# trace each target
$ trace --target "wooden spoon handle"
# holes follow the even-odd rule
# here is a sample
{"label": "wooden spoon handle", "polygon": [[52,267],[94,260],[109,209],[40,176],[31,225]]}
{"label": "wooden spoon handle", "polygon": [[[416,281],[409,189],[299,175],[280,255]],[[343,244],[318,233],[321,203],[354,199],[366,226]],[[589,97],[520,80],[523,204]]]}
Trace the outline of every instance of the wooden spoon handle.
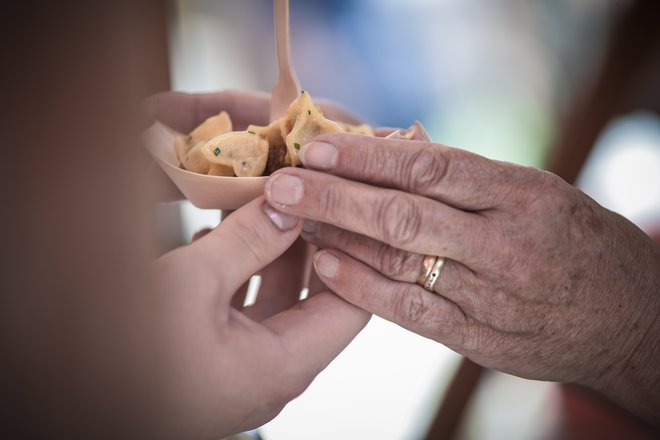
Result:
{"label": "wooden spoon handle", "polygon": [[285,114],[289,105],[297,96],[300,92],[300,86],[294,70],[291,56],[289,30],[289,4],[288,0],[274,0],[274,10],[277,56],[279,68],[279,77],[278,81],[272,90],[271,103],[271,121],[277,119]]}
{"label": "wooden spoon handle", "polygon": [[279,66],[279,72],[280,76],[285,76],[289,75],[291,57],[289,27],[289,4],[288,0],[274,0],[274,7],[276,42],[277,55]]}

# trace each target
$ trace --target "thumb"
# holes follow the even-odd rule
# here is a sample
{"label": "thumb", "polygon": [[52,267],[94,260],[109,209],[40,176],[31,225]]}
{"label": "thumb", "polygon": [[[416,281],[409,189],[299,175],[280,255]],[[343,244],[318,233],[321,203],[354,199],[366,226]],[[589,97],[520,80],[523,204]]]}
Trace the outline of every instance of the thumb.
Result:
{"label": "thumb", "polygon": [[303,224],[299,218],[281,213],[273,209],[261,196],[234,212],[215,229],[189,246],[194,248],[192,257],[203,265],[210,277],[218,281],[228,302],[236,290],[244,284],[250,277],[284,253],[298,237]]}
{"label": "thumb", "polygon": [[[370,318],[371,314],[351,304],[332,293],[325,291],[298,303],[297,306],[282,312],[266,320],[262,323],[273,333],[278,336],[288,355],[286,368],[276,368],[278,374],[291,375],[293,379],[301,383],[306,387],[351,341],[366,325]],[[291,383],[291,379],[281,378],[283,383]]]}

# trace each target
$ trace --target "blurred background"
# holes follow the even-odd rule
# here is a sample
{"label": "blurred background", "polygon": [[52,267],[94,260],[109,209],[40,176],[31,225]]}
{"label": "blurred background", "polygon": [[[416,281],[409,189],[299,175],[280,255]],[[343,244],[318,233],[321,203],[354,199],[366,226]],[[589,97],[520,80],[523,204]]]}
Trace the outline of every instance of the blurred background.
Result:
{"label": "blurred background", "polygon": [[[303,88],[314,96],[332,99],[374,126],[406,127],[419,119],[436,142],[459,147],[493,158],[552,170],[577,185],[603,205],[626,216],[652,235],[660,231],[660,150],[658,17],[635,10],[641,2],[622,0],[291,0],[292,57]],[[414,335],[375,317],[361,335],[304,393],[258,433],[265,439],[423,439],[461,364],[461,357],[438,344]],[[172,90],[203,92],[225,89],[253,89],[269,92],[277,77],[271,0],[179,0],[171,3],[169,22],[170,71]],[[559,390],[556,386],[489,372],[482,374],[455,434],[460,439],[523,439],[548,438],[561,417]],[[201,211],[185,202],[161,205],[164,232],[184,243],[200,228],[218,225],[220,214],[216,211]]]}

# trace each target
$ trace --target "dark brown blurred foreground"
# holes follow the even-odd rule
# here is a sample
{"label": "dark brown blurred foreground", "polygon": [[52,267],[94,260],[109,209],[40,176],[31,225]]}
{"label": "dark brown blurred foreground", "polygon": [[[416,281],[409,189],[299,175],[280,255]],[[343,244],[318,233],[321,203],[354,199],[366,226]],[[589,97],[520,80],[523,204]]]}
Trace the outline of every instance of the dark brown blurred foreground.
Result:
{"label": "dark brown blurred foreground", "polygon": [[142,165],[132,136],[138,127],[137,106],[144,96],[168,88],[164,22],[166,11],[160,1],[107,1],[14,2],[4,6],[0,19],[2,134],[1,186],[2,201],[1,348],[0,393],[2,400],[0,438],[119,438],[123,429],[138,437],[138,425],[146,428],[150,420],[147,381],[133,375],[137,363],[151,362],[143,340],[135,337],[143,323],[146,293],[140,287],[139,273],[149,251],[149,238],[141,199],[144,187],[137,178]]}

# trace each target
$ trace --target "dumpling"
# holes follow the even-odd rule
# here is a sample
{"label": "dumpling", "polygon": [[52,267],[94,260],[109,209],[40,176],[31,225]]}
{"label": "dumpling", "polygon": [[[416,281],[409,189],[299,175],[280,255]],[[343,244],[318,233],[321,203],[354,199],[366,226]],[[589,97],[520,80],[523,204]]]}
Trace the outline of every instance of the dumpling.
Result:
{"label": "dumpling", "polygon": [[342,129],[348,133],[364,135],[374,137],[375,133],[372,127],[367,124],[355,125],[344,123],[339,123]]}
{"label": "dumpling", "polygon": [[207,141],[220,134],[232,131],[232,123],[228,113],[223,111],[218,114],[207,119],[193,130],[187,137],[177,136],[174,140],[174,144],[175,152],[179,161],[184,169],[198,173],[216,175],[225,175],[226,171],[212,165],[202,153],[202,147]]}
{"label": "dumpling", "polygon": [[280,128],[280,124],[279,119],[266,126],[249,125],[246,131],[255,133],[262,137],[268,141],[269,145],[284,145],[284,138],[282,132]]}
{"label": "dumpling", "polygon": [[186,154],[184,159],[182,162],[182,166],[187,170],[198,173],[203,174],[207,174],[210,168],[211,164],[210,162],[203,153],[203,148],[206,143],[202,141],[193,146]]}
{"label": "dumpling", "polygon": [[268,142],[254,132],[242,131],[236,131],[219,135],[204,144],[202,150],[205,157],[212,165],[220,165],[226,167],[232,167],[234,174],[239,177],[252,177],[261,176],[265,169],[268,156]]}
{"label": "dumpling", "polygon": [[268,142],[268,156],[264,175],[269,175],[281,168],[291,165],[291,162],[280,127],[280,121],[278,120],[266,126],[262,126],[252,125],[248,126],[247,131],[258,134]]}
{"label": "dumpling", "polygon": [[303,91],[300,95],[290,106],[286,115],[282,120],[280,125],[292,166],[296,166],[302,163],[297,155],[301,146],[307,143],[317,136],[324,133],[340,132],[344,131],[339,124],[324,117],[319,108],[315,107],[309,94]]}
{"label": "dumpling", "polygon": [[218,114],[207,119],[193,130],[189,135],[190,140],[193,145],[202,141],[207,141],[220,134],[232,131],[232,122],[227,112],[223,111]]}
{"label": "dumpling", "polygon": [[[303,91],[289,106],[285,116],[265,126],[251,125],[244,131],[232,131],[232,121],[225,111],[207,119],[186,136],[177,136],[174,140],[174,149],[182,167],[189,171],[216,176],[229,176],[248,177],[268,175],[281,168],[288,166],[296,166],[301,164],[298,153],[301,147],[320,134],[336,132],[346,132],[374,136],[374,131],[368,124],[354,125],[335,122],[326,118],[319,107],[315,106],[309,93]],[[413,131],[410,136],[416,135]]]}

